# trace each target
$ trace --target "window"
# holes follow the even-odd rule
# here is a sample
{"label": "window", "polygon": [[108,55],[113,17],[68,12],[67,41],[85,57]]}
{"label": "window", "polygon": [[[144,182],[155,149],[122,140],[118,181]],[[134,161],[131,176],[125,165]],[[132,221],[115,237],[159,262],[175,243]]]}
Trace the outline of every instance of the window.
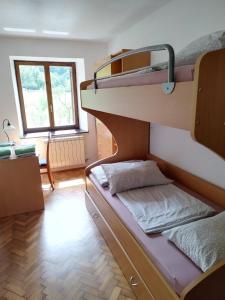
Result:
{"label": "window", "polygon": [[74,63],[43,62],[31,61],[15,61],[15,66],[21,111],[24,133],[28,133],[69,129],[74,129],[79,127],[78,110],[76,79],[76,71]]}

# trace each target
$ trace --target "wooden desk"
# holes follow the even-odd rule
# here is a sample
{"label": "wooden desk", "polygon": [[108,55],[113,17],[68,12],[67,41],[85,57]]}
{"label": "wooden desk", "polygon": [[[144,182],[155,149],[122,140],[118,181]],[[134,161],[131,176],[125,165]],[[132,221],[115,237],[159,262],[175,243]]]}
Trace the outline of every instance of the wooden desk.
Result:
{"label": "wooden desk", "polygon": [[43,194],[41,186],[41,180],[38,159],[36,156],[32,156],[23,158],[0,160],[0,217],[2,217],[28,212],[44,209],[44,203]]}

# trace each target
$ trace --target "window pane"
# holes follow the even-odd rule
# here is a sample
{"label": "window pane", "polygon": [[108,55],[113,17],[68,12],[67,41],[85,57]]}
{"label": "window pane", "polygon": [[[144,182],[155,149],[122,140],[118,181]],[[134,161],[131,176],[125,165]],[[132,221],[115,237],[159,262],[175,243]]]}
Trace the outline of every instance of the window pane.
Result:
{"label": "window pane", "polygon": [[27,125],[28,128],[35,128],[48,127],[50,126],[48,109],[48,105],[46,89],[45,75],[44,70],[44,66],[20,65],[19,68],[21,80],[24,102]]}
{"label": "window pane", "polygon": [[72,67],[66,66],[50,66],[50,73],[52,93],[54,113],[55,126],[62,126],[73,125],[76,123],[74,109],[73,91],[72,84]]}

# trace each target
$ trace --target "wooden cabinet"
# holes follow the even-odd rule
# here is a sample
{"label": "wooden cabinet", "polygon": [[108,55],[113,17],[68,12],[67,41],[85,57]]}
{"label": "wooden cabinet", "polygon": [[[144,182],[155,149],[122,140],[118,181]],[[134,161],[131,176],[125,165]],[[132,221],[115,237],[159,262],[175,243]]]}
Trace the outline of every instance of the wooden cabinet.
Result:
{"label": "wooden cabinet", "polygon": [[[110,76],[110,75],[128,71],[144,67],[149,66],[151,61],[151,56],[149,52],[144,52],[146,53],[140,53],[132,55],[114,62],[110,65],[106,66],[105,68],[98,72],[97,77],[100,78],[106,76]],[[131,49],[122,49],[122,50],[116,53],[112,54],[105,58],[97,62],[96,61],[95,67],[96,69],[104,63],[117,56],[130,50]]]}
{"label": "wooden cabinet", "polygon": [[[150,65],[151,60],[150,53],[139,53],[119,60],[106,67],[97,73],[97,78],[108,76],[115,74],[132,70],[139,68],[145,67]],[[97,142],[98,150],[98,159],[101,159],[111,155],[116,152],[117,148],[116,143],[111,133],[107,128],[101,121],[96,119]],[[96,62],[95,67],[96,69],[104,63],[108,61],[112,58],[116,56],[125,52],[129,51],[129,49],[122,49],[122,50],[109,56],[105,58],[100,61]]]}
{"label": "wooden cabinet", "polygon": [[34,211],[40,210],[44,209],[44,201],[43,194],[41,186],[41,179],[38,158],[35,156],[13,159],[0,160],[0,178],[1,176],[0,185],[0,218],[3,217]]}

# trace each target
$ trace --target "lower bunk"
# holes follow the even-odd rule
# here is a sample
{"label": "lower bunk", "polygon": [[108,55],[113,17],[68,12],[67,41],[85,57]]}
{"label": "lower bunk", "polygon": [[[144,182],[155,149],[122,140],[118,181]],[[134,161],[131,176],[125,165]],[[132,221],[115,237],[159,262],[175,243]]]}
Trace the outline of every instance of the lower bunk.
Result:
{"label": "lower bunk", "polygon": [[86,202],[87,208],[119,264],[124,274],[135,293],[138,299],[169,300],[182,299],[186,300],[213,299],[224,300],[225,290],[223,283],[225,276],[224,260],[214,267],[204,273],[197,267],[179,250],[171,244],[169,244],[163,236],[157,234],[150,237],[143,232],[135,222],[126,207],[117,198],[102,188],[92,174],[87,179]]}

